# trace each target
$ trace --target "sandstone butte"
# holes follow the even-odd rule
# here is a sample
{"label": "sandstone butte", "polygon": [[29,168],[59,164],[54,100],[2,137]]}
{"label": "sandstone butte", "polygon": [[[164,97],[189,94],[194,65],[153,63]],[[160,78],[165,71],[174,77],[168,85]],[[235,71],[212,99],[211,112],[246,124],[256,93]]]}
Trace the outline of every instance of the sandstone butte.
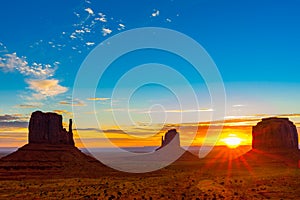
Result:
{"label": "sandstone butte", "polygon": [[184,149],[180,146],[180,133],[178,133],[176,129],[171,129],[167,131],[163,137],[162,135],[161,146],[155,150],[158,151],[162,151],[166,150],[166,152],[171,154],[177,152],[179,156],[180,155],[176,162],[188,162],[186,161],[193,162],[199,162],[200,160],[197,156],[188,151]]}
{"label": "sandstone butte", "polygon": [[252,148],[255,149],[270,152],[285,150],[298,150],[298,135],[296,126],[287,118],[266,118],[253,127],[252,134],[253,139],[252,144]]}
{"label": "sandstone butte", "polygon": [[274,117],[270,118],[265,118],[260,121],[257,125],[253,127],[252,132],[252,150],[241,156],[238,160],[242,161],[246,161],[249,165],[262,166],[269,165],[281,167],[284,166],[296,167],[300,167],[300,151],[298,145],[298,135],[296,126],[287,118],[281,118]]}
{"label": "sandstone butte", "polygon": [[62,126],[62,116],[55,113],[44,113],[40,111],[37,111],[32,113],[29,123],[29,139],[28,137],[29,144],[51,144],[58,145],[63,144],[70,145],[74,146],[73,134],[72,129],[72,119],[69,120],[69,131],[65,131],[67,130]]}
{"label": "sandstone butte", "polygon": [[[36,176],[49,177],[80,177],[78,176],[90,177],[101,176],[107,172],[112,173],[113,171],[94,158],[81,152],[74,144],[72,125],[72,120],[69,120],[69,130],[64,129],[62,125],[62,116],[55,113],[44,113],[40,111],[35,111],[30,118],[28,139],[29,143],[20,148],[15,152],[0,159],[0,177],[4,178],[8,176],[16,178],[20,178]],[[240,161],[262,166],[268,163],[275,165],[279,163],[281,165],[293,166],[298,165],[300,158],[300,152],[298,148],[298,135],[296,127],[293,123],[286,118],[266,118],[253,127],[252,135],[253,137],[252,146],[252,150],[238,158],[236,162]],[[177,152],[181,155],[176,162],[184,162],[189,161],[198,162],[199,158],[191,153],[183,149],[180,145],[180,134],[174,129],[170,129],[162,138],[162,142],[160,147],[155,151],[162,152]]]}
{"label": "sandstone butte", "polygon": [[4,178],[8,176],[16,178],[33,177],[79,177],[81,176],[86,177],[92,177],[101,175],[112,170],[94,158],[81,152],[74,144],[72,128],[72,120],[69,120],[69,130],[64,129],[62,125],[62,116],[55,113],[44,113],[40,111],[37,111],[32,113],[29,124],[29,130],[28,139],[29,143],[20,148],[16,151],[0,159],[0,177]]}

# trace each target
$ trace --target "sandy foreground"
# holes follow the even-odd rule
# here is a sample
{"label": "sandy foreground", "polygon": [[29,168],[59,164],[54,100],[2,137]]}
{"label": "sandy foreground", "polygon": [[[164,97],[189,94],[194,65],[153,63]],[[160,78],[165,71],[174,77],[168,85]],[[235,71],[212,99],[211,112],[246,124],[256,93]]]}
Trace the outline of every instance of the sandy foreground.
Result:
{"label": "sandy foreground", "polygon": [[300,169],[293,166],[292,167],[280,162],[265,164],[263,166],[260,160],[248,162],[242,161],[223,161],[212,158],[197,163],[191,162],[177,162],[163,169],[154,172],[141,174],[133,174],[114,171],[109,171],[102,174],[95,174],[95,177],[71,177],[67,178],[61,177],[51,178],[51,176],[37,177],[23,176],[21,172],[18,177],[12,178],[5,178],[2,176],[0,182],[0,199],[300,199]]}

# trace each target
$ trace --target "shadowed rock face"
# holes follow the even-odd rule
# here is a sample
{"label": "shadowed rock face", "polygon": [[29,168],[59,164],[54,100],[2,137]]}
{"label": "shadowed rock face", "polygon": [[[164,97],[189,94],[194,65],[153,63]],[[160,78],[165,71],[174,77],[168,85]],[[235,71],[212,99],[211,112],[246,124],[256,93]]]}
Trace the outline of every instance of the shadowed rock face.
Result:
{"label": "shadowed rock face", "polygon": [[72,130],[72,120],[70,120],[69,131],[69,132],[64,129],[62,125],[62,116],[55,113],[44,113],[40,111],[35,111],[37,112],[32,113],[29,124],[29,144],[65,144],[74,145],[73,135]]}
{"label": "shadowed rock face", "polygon": [[272,152],[272,151],[283,150],[298,150],[298,135],[296,127],[289,119],[285,118],[265,118],[255,126],[252,131],[252,148],[254,149]]}

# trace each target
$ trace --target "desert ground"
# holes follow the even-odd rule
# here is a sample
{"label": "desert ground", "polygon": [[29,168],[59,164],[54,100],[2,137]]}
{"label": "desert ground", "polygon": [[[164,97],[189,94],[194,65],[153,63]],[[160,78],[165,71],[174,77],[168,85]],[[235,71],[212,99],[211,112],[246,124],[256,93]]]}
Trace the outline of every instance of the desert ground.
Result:
{"label": "desert ground", "polygon": [[0,181],[0,199],[105,199],[300,199],[300,180],[299,182],[300,169],[277,160],[267,161],[254,159],[236,159],[239,154],[245,153],[250,147],[240,147],[236,149],[229,149],[226,147],[220,147],[214,149],[206,158],[202,159],[198,162],[180,161],[160,170],[153,172],[141,174],[136,174],[124,173],[111,170],[105,171],[101,174],[97,174],[93,177],[57,177],[51,178],[51,176],[29,177],[24,177],[20,176],[13,178],[2,177]]}

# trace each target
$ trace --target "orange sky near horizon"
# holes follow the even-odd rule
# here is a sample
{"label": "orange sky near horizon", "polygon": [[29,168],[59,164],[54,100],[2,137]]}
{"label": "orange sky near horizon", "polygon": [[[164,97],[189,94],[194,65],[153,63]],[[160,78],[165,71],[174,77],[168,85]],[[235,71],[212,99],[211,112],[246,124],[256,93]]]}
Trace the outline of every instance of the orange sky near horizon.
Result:
{"label": "orange sky near horizon", "polygon": [[[155,146],[160,146],[161,142],[161,138],[167,130],[165,128],[158,133],[152,136],[146,138],[142,138],[129,136],[125,133],[121,134],[117,132],[111,131],[104,134],[108,137],[112,143],[118,147],[132,147]],[[208,135],[207,138],[217,142],[215,145],[227,145],[221,140],[232,134],[241,139],[241,145],[251,145],[252,139],[252,126],[224,126],[219,136],[220,137],[210,138],[214,135]],[[2,131],[0,138],[0,147],[20,147],[24,145],[28,142],[27,137],[28,132],[26,128],[20,128],[12,130],[7,130],[3,133]],[[75,129],[74,134],[75,143],[77,147],[82,148],[104,147],[103,148],[109,147],[106,142],[94,137],[95,134],[100,134],[96,131],[87,131],[86,130],[84,134],[80,134],[85,138],[80,138]],[[198,127],[197,135],[193,138],[187,138],[191,135],[185,133],[189,131],[189,127],[184,127],[180,133],[181,146],[189,146],[185,144],[190,144],[190,146],[202,146],[204,138],[207,132],[208,126],[202,125]],[[300,128],[297,128],[299,133]],[[80,140],[83,139],[84,143]],[[216,129],[217,132],[220,131]]]}

